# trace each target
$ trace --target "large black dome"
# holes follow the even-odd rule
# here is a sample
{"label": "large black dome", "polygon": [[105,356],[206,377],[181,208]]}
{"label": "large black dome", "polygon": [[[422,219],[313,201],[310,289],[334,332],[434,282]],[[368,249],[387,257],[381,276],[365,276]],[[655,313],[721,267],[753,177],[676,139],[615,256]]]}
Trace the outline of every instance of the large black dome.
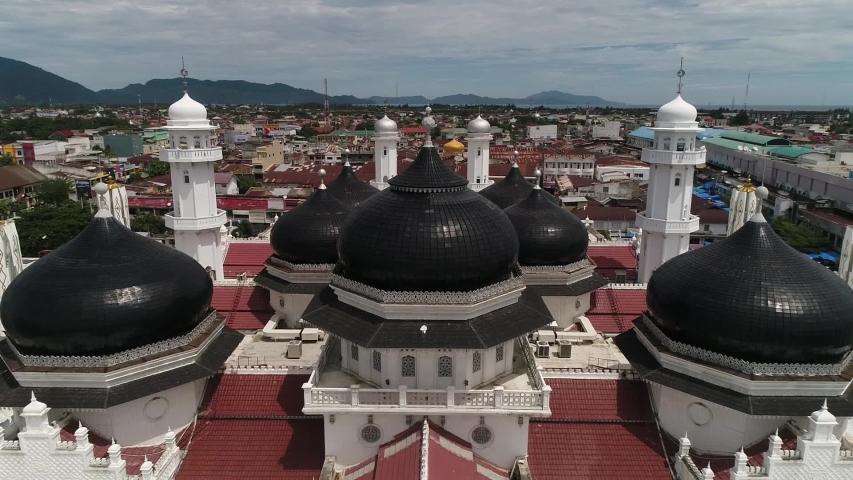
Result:
{"label": "large black dome", "polygon": [[112,217],[95,219],[78,236],[21,272],[9,286],[0,305],[0,316],[8,338],[23,354],[84,356],[112,354],[179,336],[189,331],[204,319],[209,312],[213,286],[206,270],[190,257],[174,249],[130,231]]}
{"label": "large black dome", "polygon": [[[530,182],[521,174],[517,164],[513,164],[505,178],[498,182],[480,191],[481,194],[502,209],[505,209],[528,197],[534,185]],[[543,196],[555,205],[560,205],[561,201],[553,195],[547,193]]]}
{"label": "large black dome", "polygon": [[330,193],[337,199],[351,208],[355,207],[365,200],[379,191],[379,190],[369,184],[358,179],[354,173],[349,163],[345,164],[338,177],[328,185],[327,190]]}
{"label": "large black dome", "polygon": [[647,304],[655,324],[670,338],[711,351],[744,360],[763,363],[825,363],[836,362],[853,347],[853,291],[838,277],[825,268],[785,244],[765,221],[753,219],[729,237],[706,247],[677,256],[660,266],[651,277],[647,290]]}
{"label": "large black dome", "polygon": [[481,196],[467,188],[467,181],[443,164],[435,147],[423,147],[414,163],[403,173],[390,180],[391,186],[368,199],[352,212],[342,229],[338,245],[339,263],[336,272],[348,278],[384,290],[409,291],[471,291],[510,277],[516,265],[518,240],[511,223],[501,210]]}
{"label": "large black dome", "polygon": [[534,266],[567,265],[583,259],[586,253],[589,241],[587,230],[581,221],[574,215],[548,200],[547,196],[553,196],[538,188],[534,188],[527,198],[507,208],[505,212],[515,228],[520,243],[518,261],[521,266]]}
{"label": "large black dome", "polygon": [[332,195],[326,187],[321,185],[303,204],[286,213],[274,224],[271,234],[271,245],[276,256],[288,262],[296,264],[334,264],[337,260],[336,245],[340,229],[351,209]]}

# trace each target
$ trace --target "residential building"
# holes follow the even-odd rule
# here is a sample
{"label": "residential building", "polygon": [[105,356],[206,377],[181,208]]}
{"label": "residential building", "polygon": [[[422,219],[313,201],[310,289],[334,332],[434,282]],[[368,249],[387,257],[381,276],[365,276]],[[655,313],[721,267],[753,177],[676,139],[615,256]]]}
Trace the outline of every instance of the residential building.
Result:
{"label": "residential building", "polygon": [[536,125],[534,126],[528,126],[526,133],[527,138],[536,140],[539,139],[557,139],[558,137],[557,131],[559,126],[555,125]]}
{"label": "residential building", "polygon": [[0,167],[0,200],[8,200],[6,199],[18,200],[22,199],[26,196],[32,194],[38,186],[38,185],[48,179],[31,165],[10,165],[12,166]]}
{"label": "residential building", "polygon": [[605,181],[627,179],[638,179],[641,181],[648,181],[650,173],[650,168],[648,163],[631,157],[619,156],[612,156],[595,159],[595,179],[601,181]]}

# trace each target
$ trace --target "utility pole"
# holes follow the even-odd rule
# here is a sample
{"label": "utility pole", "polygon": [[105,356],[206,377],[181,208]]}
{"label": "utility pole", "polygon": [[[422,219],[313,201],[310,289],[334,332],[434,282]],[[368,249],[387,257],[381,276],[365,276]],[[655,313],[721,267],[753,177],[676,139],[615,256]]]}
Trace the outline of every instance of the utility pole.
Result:
{"label": "utility pole", "polygon": [[328,89],[328,85],[327,78],[324,78],[324,107],[326,119],[326,125],[328,126],[330,118],[329,117],[329,112]]}

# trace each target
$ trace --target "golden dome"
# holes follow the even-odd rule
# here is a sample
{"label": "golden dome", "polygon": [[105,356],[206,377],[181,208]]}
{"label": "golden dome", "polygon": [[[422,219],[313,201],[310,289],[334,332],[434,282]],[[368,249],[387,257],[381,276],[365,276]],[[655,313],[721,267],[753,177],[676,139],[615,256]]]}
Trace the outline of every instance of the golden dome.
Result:
{"label": "golden dome", "polygon": [[460,153],[464,151],[465,147],[462,143],[455,139],[454,139],[444,145],[444,151],[454,153]]}

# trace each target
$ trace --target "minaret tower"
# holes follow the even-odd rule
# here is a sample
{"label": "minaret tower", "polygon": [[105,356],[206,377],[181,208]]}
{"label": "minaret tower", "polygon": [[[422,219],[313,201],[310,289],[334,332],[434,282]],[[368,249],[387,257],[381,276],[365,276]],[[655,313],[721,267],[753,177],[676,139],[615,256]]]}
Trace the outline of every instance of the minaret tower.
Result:
{"label": "minaret tower", "polygon": [[489,178],[489,145],[492,138],[490,132],[491,124],[479,115],[467,124],[467,134],[466,138],[468,145],[467,168],[467,178],[469,181],[469,188],[479,191],[487,187],[493,183]]}
{"label": "minaret tower", "polygon": [[641,159],[651,165],[646,212],[637,215],[636,224],[643,231],[642,250],[639,261],[639,282],[647,283],[655,269],[668,260],[688,250],[690,233],[699,230],[699,218],[691,214],[692,187],[695,167],[705,164],[705,151],[696,149],[696,133],[701,130],[698,126],[696,108],[682,99],[681,90],[684,70],[680,69],[677,74],[679,78],[677,97],[659,109],[654,129],[654,146],[643,150]]}
{"label": "minaret tower", "polygon": [[226,222],[226,211],[217,209],[213,164],[223,158],[221,147],[216,146],[212,131],[216,129],[207,118],[207,112],[204,106],[190,98],[187,92],[187,69],[182,69],[181,74],[184,78],[184,96],[168,108],[169,119],[165,128],[169,133],[170,148],[160,150],[160,160],[171,164],[171,169],[174,210],[165,216],[166,227],[175,230],[175,248],[192,257],[211,273],[212,278],[220,280],[224,277],[220,229]]}
{"label": "minaret tower", "polygon": [[387,113],[379,120],[375,122],[374,129],[374,147],[375,179],[371,181],[371,185],[380,190],[387,188],[388,184],[388,180],[397,175],[397,147],[399,138],[398,127],[396,123],[388,117]]}

